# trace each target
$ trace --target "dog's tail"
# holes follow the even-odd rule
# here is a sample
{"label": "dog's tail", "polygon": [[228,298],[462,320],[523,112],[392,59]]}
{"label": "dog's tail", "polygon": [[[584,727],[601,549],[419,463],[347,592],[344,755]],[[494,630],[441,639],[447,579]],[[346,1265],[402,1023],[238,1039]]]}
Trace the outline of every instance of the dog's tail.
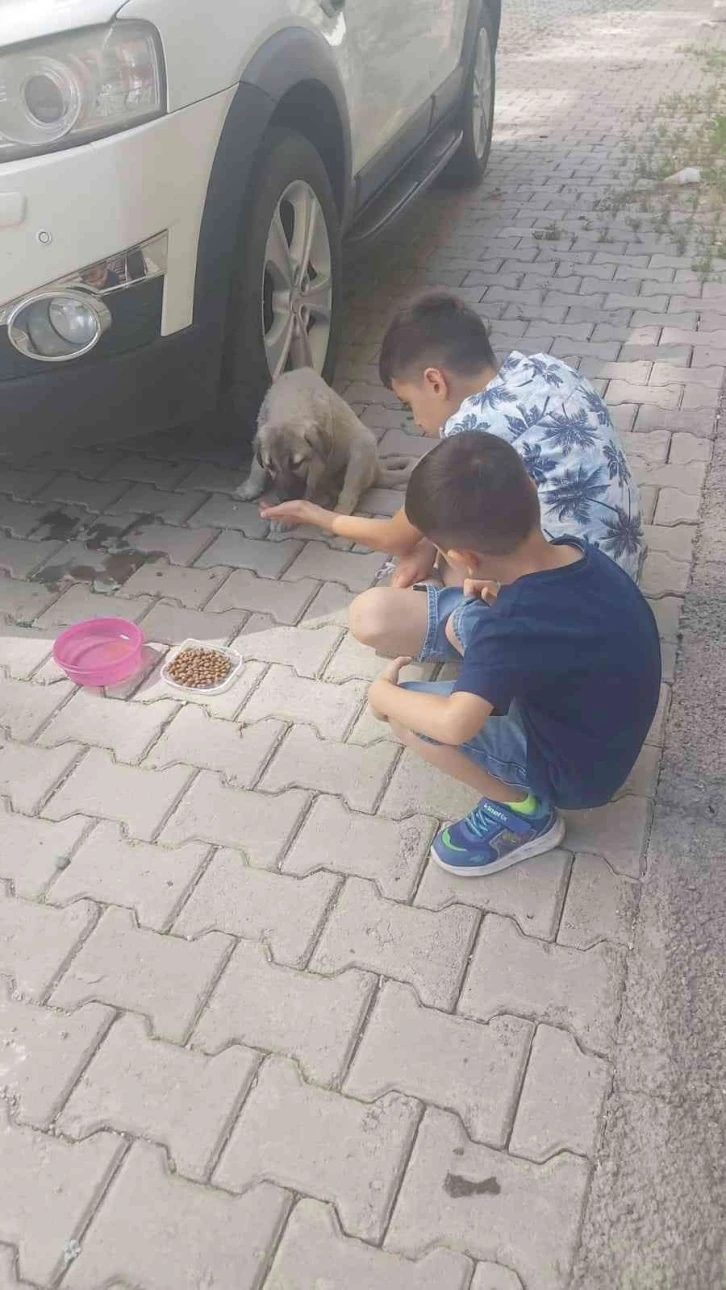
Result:
{"label": "dog's tail", "polygon": [[379,463],[377,481],[378,486],[390,488],[403,487],[407,482],[418,459],[405,456],[388,456]]}

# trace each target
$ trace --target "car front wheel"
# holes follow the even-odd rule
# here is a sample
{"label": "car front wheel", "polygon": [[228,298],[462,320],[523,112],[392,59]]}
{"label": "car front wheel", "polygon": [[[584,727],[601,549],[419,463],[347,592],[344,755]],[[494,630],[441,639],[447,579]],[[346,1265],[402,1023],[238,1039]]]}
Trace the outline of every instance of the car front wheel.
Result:
{"label": "car front wheel", "polygon": [[232,286],[224,370],[225,400],[232,413],[251,423],[270,382],[286,371],[310,366],[327,380],[332,379],[340,331],[341,245],[339,222],[330,180],[318,152],[303,135],[273,127],[265,136],[250,183],[249,194],[241,222],[237,254],[237,269]]}

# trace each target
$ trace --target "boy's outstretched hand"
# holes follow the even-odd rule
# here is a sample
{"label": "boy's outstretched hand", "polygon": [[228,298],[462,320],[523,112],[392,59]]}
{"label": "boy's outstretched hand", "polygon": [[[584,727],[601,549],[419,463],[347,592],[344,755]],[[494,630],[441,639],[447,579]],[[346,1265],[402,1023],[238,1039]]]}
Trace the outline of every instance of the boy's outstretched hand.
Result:
{"label": "boy's outstretched hand", "polygon": [[305,499],[297,499],[273,505],[261,504],[259,509],[261,518],[269,520],[278,521],[291,525],[306,524],[332,531],[333,513],[318,505]]}

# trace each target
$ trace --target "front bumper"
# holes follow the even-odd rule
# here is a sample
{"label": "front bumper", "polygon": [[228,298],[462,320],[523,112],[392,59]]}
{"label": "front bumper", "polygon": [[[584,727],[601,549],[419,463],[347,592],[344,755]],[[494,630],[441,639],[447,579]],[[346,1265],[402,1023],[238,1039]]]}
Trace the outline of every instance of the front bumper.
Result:
{"label": "front bumper", "polygon": [[86,360],[44,368],[40,375],[24,375],[0,385],[0,456],[25,456],[69,442],[99,444],[139,435],[197,419],[215,405],[221,338],[217,329],[193,325],[123,353],[92,361]]}

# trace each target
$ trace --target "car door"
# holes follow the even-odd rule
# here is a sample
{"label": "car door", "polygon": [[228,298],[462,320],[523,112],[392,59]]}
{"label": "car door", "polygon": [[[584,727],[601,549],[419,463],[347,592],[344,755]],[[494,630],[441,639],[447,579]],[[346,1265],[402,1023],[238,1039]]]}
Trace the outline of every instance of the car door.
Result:
{"label": "car door", "polygon": [[[341,26],[340,58],[344,60],[350,92],[351,121],[354,171],[358,173],[366,164],[383,151],[408,124],[414,121],[435,90],[455,67],[458,57],[454,50],[459,13],[466,8],[467,0],[344,0],[336,5],[336,0],[323,0],[323,8],[337,7]],[[423,112],[421,138],[426,133],[427,123]]]}

